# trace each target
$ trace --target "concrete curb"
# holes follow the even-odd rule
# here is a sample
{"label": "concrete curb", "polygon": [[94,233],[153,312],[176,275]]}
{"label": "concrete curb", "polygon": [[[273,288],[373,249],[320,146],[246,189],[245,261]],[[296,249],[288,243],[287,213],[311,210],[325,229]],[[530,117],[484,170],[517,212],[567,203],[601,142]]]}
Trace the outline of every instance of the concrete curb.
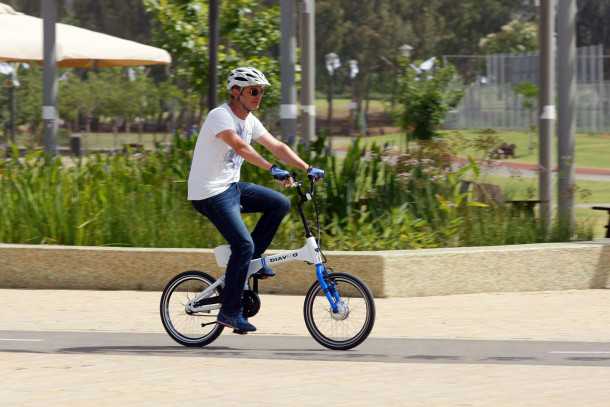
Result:
{"label": "concrete curb", "polygon": [[[427,296],[472,293],[607,288],[610,271],[610,238],[596,241],[577,243],[561,243],[420,250],[348,252],[334,251],[325,252],[331,267],[336,271],[348,272],[362,278],[377,297]],[[175,275],[186,270],[201,270],[217,276],[225,272],[216,265],[212,249],[179,249],[90,247],[0,244],[0,288],[67,289],[124,290],[159,290]],[[304,263],[293,262],[275,266],[277,277],[264,281],[261,285],[262,293],[293,294],[303,295],[315,279],[313,268]]]}
{"label": "concrete curb", "polygon": [[491,292],[546,291],[553,290],[607,288],[610,271],[610,238],[592,242],[539,244],[422,250],[388,253],[385,261],[384,274],[384,295],[391,297],[443,295]]}

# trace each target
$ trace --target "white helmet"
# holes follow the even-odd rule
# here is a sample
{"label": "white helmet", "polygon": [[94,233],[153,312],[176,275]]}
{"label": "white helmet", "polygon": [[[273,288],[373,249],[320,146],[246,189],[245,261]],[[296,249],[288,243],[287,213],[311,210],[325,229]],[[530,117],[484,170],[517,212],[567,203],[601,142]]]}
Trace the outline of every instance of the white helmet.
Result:
{"label": "white helmet", "polygon": [[270,84],[263,73],[257,69],[252,67],[240,67],[231,71],[228,77],[227,84],[227,89],[230,91],[234,86],[238,86],[240,88],[251,86],[270,86]]}

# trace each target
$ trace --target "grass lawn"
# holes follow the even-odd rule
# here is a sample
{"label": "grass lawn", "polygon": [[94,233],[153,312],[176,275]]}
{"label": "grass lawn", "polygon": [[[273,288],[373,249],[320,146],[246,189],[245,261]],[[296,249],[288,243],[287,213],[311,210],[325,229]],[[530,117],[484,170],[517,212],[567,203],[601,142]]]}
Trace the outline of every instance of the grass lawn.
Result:
{"label": "grass lawn", "polygon": [[[533,177],[513,176],[507,177],[496,175],[489,175],[483,174],[480,178],[480,182],[487,182],[501,186],[504,193],[513,199],[529,199],[537,195],[538,187],[538,177]],[[576,180],[576,194],[575,198],[577,204],[610,203],[610,182],[598,181]],[[553,181],[554,185],[553,198],[556,198],[556,176]]]}
{"label": "grass lawn", "polygon": [[[610,168],[610,135],[596,135],[578,134],[576,142],[576,162],[578,166],[594,168]],[[536,199],[538,188],[538,177],[526,177],[517,175],[508,177],[504,176],[483,174],[480,179],[481,182],[487,182],[501,186],[504,194],[512,199]],[[576,204],[610,203],[610,182],[578,180],[576,184]],[[589,222],[593,225],[595,238],[604,237],[605,232],[604,226],[607,222],[607,213],[600,211],[594,211],[588,208],[575,208],[576,219],[580,222]],[[381,136],[374,136],[361,138],[361,142],[367,145],[388,143],[404,148],[404,134],[388,134]],[[495,134],[504,141],[517,144],[517,153],[527,151],[527,134],[516,132],[503,132]],[[349,137],[333,137],[333,148],[346,148],[355,140]],[[537,163],[537,151],[529,155],[521,156],[511,162]],[[472,131],[468,132],[463,131],[464,136],[473,138],[482,133]],[[553,191],[553,199],[557,193]]]}
{"label": "grass lawn", "polygon": [[145,149],[154,149],[155,142],[171,142],[171,135],[166,133],[159,133],[155,134],[151,133],[143,133],[141,136],[137,133],[117,133],[116,135],[112,133],[92,133],[90,134],[82,134],[81,139],[82,147],[85,149],[121,149],[124,144],[138,143],[143,145]]}
{"label": "grass lawn", "polygon": [[[348,99],[333,99],[333,118],[345,118],[349,116],[349,106],[352,100]],[[315,102],[317,118],[326,118],[328,110],[328,103],[326,99],[316,99]],[[380,100],[370,100],[369,105],[369,113],[381,113],[385,111],[385,106],[387,102]]]}
{"label": "grass lawn", "polygon": [[[495,175],[484,175],[481,176],[480,181],[495,184],[501,186],[503,193],[510,199],[537,199],[538,189],[538,181],[537,177],[532,177],[512,176],[508,177]],[[576,183],[576,193],[575,200],[576,204],[610,203],[610,182],[577,180]],[[599,211],[595,211],[589,208],[577,208],[575,210],[575,216],[578,223],[589,223],[593,226],[594,238],[601,238],[605,236],[605,226],[608,220],[607,212]],[[552,183],[554,185],[552,198],[556,200],[556,176]]]}
{"label": "grass lawn", "polygon": [[[398,133],[391,133],[393,134],[380,135],[376,136],[360,137],[361,146],[362,145],[370,146],[374,144],[381,145],[387,143],[396,146],[404,150],[405,142],[405,135]],[[333,148],[345,149],[351,145],[355,138],[346,136],[333,136],[332,138]]]}
{"label": "grass lawn", "polygon": [[[171,135],[168,133],[143,133],[140,135],[137,133],[130,132],[128,133],[97,133],[81,133],[81,145],[83,149],[121,149],[124,144],[129,144],[134,143],[143,144],[145,149],[154,149],[155,142],[171,142]],[[20,146],[29,146],[32,142],[31,136],[27,134],[19,134],[16,139],[16,143]],[[57,141],[58,145],[68,147],[69,145],[69,139],[65,137],[58,137]],[[40,140],[35,141],[40,144]]]}
{"label": "grass lawn", "polygon": [[592,226],[593,230],[593,238],[596,239],[604,238],[607,230],[603,227],[607,224],[608,218],[606,212],[600,211],[594,211],[590,209],[584,208],[575,208],[575,217],[577,222],[587,224]]}
{"label": "grass lawn", "polygon": [[[610,134],[594,134],[580,133],[576,135],[575,144],[576,167],[601,168],[610,169]],[[509,161],[533,164],[538,163],[537,135],[535,135],[533,144],[534,148],[530,153],[528,150],[528,141],[529,137],[526,132],[510,131],[502,131],[491,135],[498,137],[501,141],[510,144],[516,144],[516,158]],[[478,131],[472,131],[464,130],[458,132],[468,138],[476,138],[483,134]],[[552,162],[557,162],[557,145],[555,137],[552,144]],[[453,131],[444,131],[444,135],[451,135]]]}
{"label": "grass lawn", "polygon": [[[576,166],[580,167],[610,169],[610,134],[577,134],[576,138],[575,149]],[[508,131],[492,134],[504,142],[517,145],[516,152],[517,157],[506,161],[514,162],[534,164],[538,162],[538,152],[536,144],[534,142],[534,149],[530,154],[528,151],[528,136],[525,132]],[[386,142],[403,148],[405,143],[405,138],[404,134],[396,133],[379,136],[363,137],[362,142],[369,146],[374,143],[381,145]],[[333,137],[333,145],[340,148],[344,148],[350,145],[353,139],[350,137]],[[482,132],[465,130],[458,132],[467,138],[473,139],[482,135]],[[556,162],[556,144],[554,141],[552,153],[553,153],[552,162]],[[441,133],[448,137],[456,131],[443,131]]]}
{"label": "grass lawn", "polygon": [[[584,167],[610,168],[610,136],[601,144],[597,139],[601,136],[579,135],[577,141],[576,155],[583,157],[577,161],[577,165]],[[482,180],[502,186],[505,191],[516,199],[526,198],[529,190],[534,196],[537,192],[537,177],[531,177],[515,176],[509,177],[485,175]],[[577,203],[610,203],[610,182],[596,181],[577,181]],[[366,145],[389,143],[398,146],[404,146],[404,135],[395,133],[381,136],[362,137],[360,141]],[[333,137],[333,148],[346,148],[353,142],[354,138],[350,137]],[[517,139],[520,134],[515,132],[500,134],[501,138],[512,142]],[[532,155],[529,162],[535,163],[537,159]],[[523,162],[519,159],[506,160],[512,162],[518,161]],[[525,145],[527,145],[527,139],[523,138]],[[473,138],[476,133],[470,133]],[[584,151],[589,154],[580,154]],[[463,133],[468,137],[468,133]]]}

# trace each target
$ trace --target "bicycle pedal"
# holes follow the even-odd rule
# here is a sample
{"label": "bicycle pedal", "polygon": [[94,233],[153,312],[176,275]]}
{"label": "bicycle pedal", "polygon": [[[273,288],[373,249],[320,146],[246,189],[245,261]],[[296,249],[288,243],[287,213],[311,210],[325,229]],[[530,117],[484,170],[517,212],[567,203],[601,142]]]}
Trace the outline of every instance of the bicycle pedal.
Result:
{"label": "bicycle pedal", "polygon": [[241,335],[245,335],[249,332],[237,329],[235,329],[234,328],[233,333]]}

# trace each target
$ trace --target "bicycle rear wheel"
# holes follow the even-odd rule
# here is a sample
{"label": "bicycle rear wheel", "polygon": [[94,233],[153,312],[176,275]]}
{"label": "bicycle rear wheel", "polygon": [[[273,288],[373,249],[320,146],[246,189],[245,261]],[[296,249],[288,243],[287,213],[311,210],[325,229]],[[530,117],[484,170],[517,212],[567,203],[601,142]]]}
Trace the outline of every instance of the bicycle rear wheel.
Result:
{"label": "bicycle rear wheel", "polygon": [[304,305],[304,317],[307,328],[314,339],[323,346],[335,350],[345,350],[353,348],[363,342],[369,335],[373,327],[375,319],[375,306],[373,297],[368,287],[359,279],[346,273],[332,273],[327,276],[327,282],[331,288],[337,290],[340,296],[339,312],[334,313],[318,281],[313,284],[306,295]]}
{"label": "bicycle rear wheel", "polygon": [[[215,278],[201,271],[187,271],[176,276],[168,283],[163,292],[160,303],[160,314],[163,325],[168,334],[177,342],[187,347],[199,347],[207,345],[216,339],[222,333],[223,325],[212,323],[217,319],[218,309],[200,312],[192,312],[186,307],[192,299],[215,282]],[[208,298],[220,298],[222,291],[219,285]],[[201,326],[209,323],[213,324]]]}

